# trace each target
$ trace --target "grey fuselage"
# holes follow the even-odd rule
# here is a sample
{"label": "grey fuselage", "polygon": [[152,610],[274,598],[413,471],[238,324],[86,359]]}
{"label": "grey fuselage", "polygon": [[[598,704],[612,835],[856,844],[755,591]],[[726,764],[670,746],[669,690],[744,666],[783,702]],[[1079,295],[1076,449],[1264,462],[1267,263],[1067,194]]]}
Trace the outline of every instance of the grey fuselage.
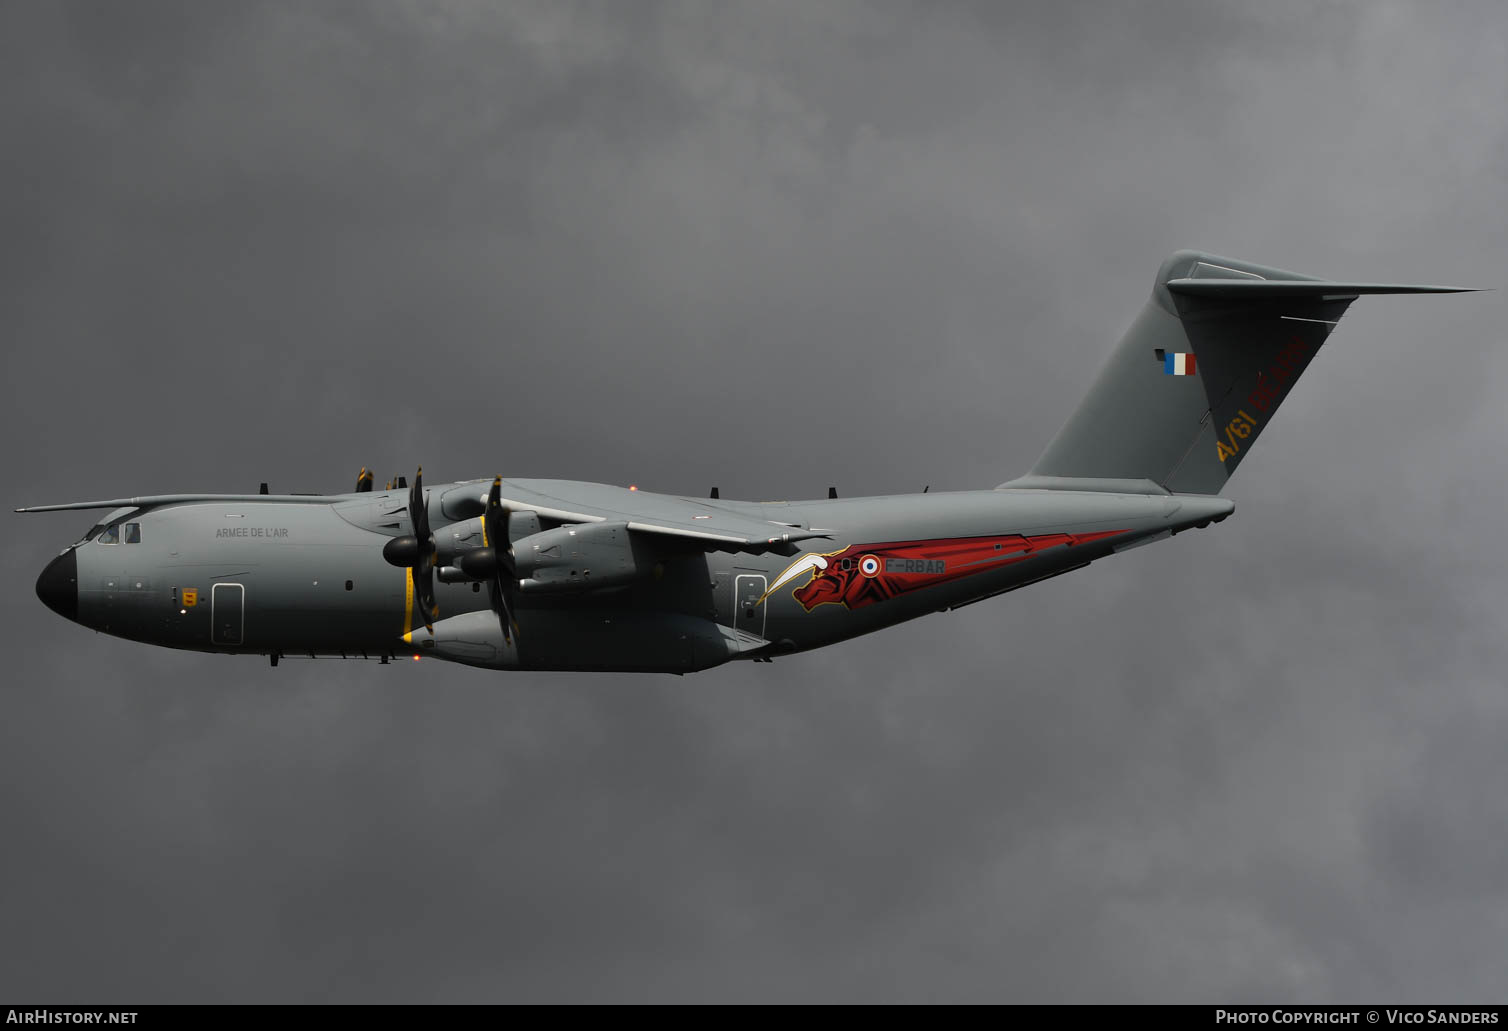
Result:
{"label": "grey fuselage", "polygon": [[[1226,498],[1171,494],[1153,486],[1104,484],[1105,490],[1004,489],[794,502],[754,503],[666,496],[601,484],[545,480],[502,481],[511,509],[538,519],[538,527],[583,525],[583,521],[703,520],[710,527],[726,516],[768,524],[771,530],[821,531],[825,536],[767,551],[722,550],[677,536],[638,535],[634,545],[644,559],[643,573],[625,585],[517,595],[517,633],[507,646],[486,637],[496,622],[485,582],[436,582],[440,628],[462,626],[461,641],[426,641],[409,570],[387,564],[382,544],[410,531],[403,490],[337,495],[159,499],[113,511],[91,537],[62,553],[44,573],[37,590],[52,608],[97,631],[148,644],[210,652],[381,658],[422,653],[494,669],[691,672],[738,658],[758,659],[816,648],[982,599],[1086,565],[1118,551],[1225,518],[1234,507]],[[472,502],[489,487],[481,480],[427,487],[428,516],[442,547],[463,548],[476,520],[456,519],[458,501]],[[65,585],[70,568],[76,593],[71,611]]]}

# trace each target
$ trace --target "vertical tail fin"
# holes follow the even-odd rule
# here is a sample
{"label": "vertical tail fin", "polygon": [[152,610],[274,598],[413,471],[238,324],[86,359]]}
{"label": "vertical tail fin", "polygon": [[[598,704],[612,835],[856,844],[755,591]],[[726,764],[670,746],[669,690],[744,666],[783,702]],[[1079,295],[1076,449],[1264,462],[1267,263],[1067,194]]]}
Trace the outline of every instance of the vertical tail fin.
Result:
{"label": "vertical tail fin", "polygon": [[1113,352],[1086,397],[1028,474],[1003,487],[1072,487],[1084,480],[1148,482],[1175,493],[1217,494],[1231,476],[1352,301],[1363,294],[1464,292],[1465,288],[1332,282],[1243,261],[1181,250],[1162,264],[1150,299]]}

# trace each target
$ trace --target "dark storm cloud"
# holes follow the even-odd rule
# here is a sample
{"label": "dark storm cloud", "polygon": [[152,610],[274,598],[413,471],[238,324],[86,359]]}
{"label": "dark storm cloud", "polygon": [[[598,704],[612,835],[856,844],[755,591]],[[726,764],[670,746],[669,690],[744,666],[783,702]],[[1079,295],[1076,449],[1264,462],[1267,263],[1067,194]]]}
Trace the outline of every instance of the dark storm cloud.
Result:
{"label": "dark storm cloud", "polygon": [[[6,435],[14,444],[10,505],[173,490],[345,489],[357,471],[563,476],[751,498],[989,486],[1021,473],[1076,403],[1170,249],[1190,245],[1335,277],[1503,286],[1508,38],[1495,6],[1150,4],[1144,5],[392,5],[13,5],[0,18]],[[1478,297],[1361,300],[1233,484],[1239,518],[1078,575],[811,655],[686,678],[487,674],[437,665],[282,664],[158,652],[87,634],[37,606],[27,585],[88,517],[14,517],[5,547],[12,668],[0,730],[4,911],[0,995],[35,998],[400,1000],[557,998],[1216,999],[1493,998],[1501,986],[1501,799],[1503,510],[1501,299]]]}

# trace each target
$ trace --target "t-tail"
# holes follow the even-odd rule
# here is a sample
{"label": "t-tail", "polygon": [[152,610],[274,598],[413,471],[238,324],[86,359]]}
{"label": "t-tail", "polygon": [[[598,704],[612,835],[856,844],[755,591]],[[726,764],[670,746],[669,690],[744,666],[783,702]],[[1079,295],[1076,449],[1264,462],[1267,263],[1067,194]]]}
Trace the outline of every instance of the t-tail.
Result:
{"label": "t-tail", "polygon": [[1181,250],[1162,264],[1149,300],[1109,358],[1085,399],[1028,474],[1002,487],[1166,491],[1197,494],[1217,494],[1243,460],[1352,301],[1360,295],[1469,292],[1469,288],[1328,281],[1244,261]]}

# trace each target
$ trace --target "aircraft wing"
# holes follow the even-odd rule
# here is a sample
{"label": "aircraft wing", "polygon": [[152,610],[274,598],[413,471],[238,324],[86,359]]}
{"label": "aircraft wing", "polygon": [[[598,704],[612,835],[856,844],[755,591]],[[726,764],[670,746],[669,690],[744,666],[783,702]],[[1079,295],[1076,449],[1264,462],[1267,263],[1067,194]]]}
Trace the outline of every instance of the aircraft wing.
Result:
{"label": "aircraft wing", "polygon": [[230,494],[173,494],[144,496],[80,502],[22,507],[12,510],[17,513],[26,513],[125,508],[149,508],[167,505],[201,502],[241,502],[295,504],[329,504],[342,498],[338,496],[308,495]]}
{"label": "aircraft wing", "polygon": [[[705,551],[792,553],[797,542],[830,536],[800,524],[755,518],[708,501],[655,494],[611,485],[551,480],[503,480],[503,505],[518,511],[535,511],[541,516],[566,522],[625,522],[631,532],[676,540]],[[351,500],[348,496],[284,495],[179,494],[148,496],[19,508],[18,512],[157,507],[161,505],[219,501],[264,503],[333,504]],[[446,497],[458,492],[485,499],[490,480],[436,487]]]}
{"label": "aircraft wing", "polygon": [[668,496],[609,485],[550,480],[503,480],[503,503],[511,509],[536,512],[543,517],[570,522],[625,522],[631,532],[677,540],[706,551],[794,553],[797,541],[830,537],[829,533],[778,520],[763,520],[719,506],[715,501]]}

